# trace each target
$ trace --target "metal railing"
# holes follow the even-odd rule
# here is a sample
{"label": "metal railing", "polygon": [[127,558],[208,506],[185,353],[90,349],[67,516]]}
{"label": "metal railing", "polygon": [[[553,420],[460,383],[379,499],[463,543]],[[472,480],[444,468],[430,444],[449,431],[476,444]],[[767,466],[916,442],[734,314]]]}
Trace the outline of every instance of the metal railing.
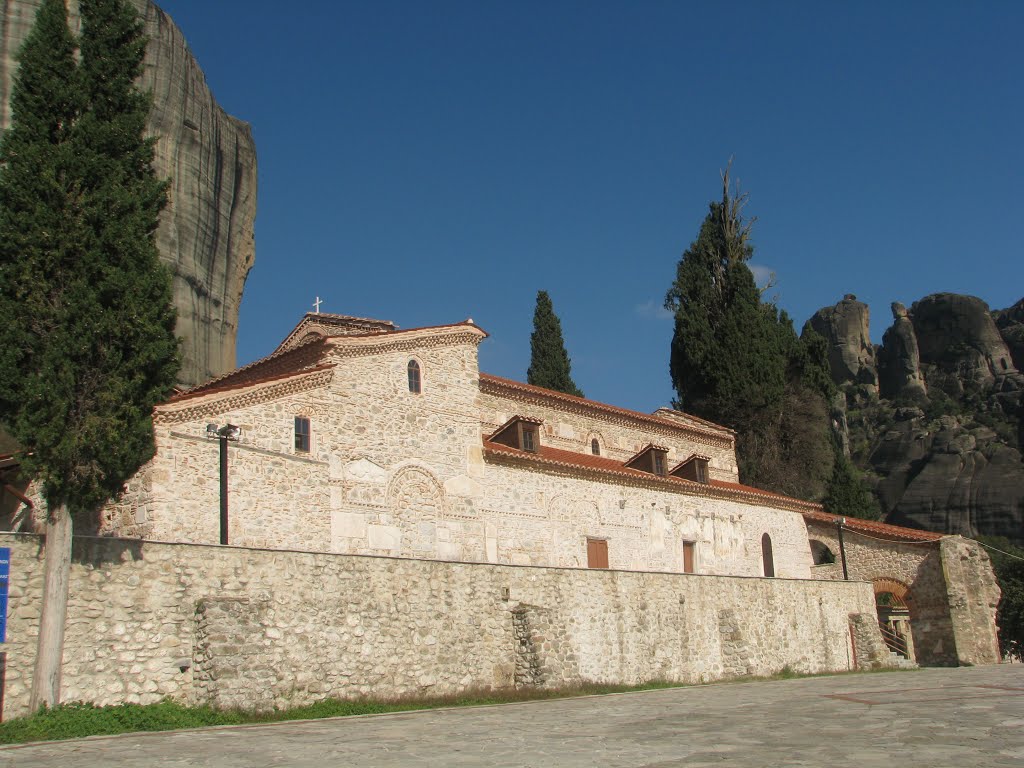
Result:
{"label": "metal railing", "polygon": [[909,655],[908,646],[906,640],[898,635],[886,625],[880,622],[879,627],[884,641],[889,649],[905,658],[909,659]]}

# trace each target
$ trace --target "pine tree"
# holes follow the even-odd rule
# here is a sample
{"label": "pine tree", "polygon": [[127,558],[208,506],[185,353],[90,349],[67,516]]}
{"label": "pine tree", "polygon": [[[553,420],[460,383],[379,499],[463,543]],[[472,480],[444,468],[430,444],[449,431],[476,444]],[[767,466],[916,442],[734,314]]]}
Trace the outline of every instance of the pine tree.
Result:
{"label": "pine tree", "polygon": [[554,312],[551,300],[546,291],[538,291],[534,316],[534,327],[531,337],[531,361],[527,374],[527,383],[581,397],[582,393],[571,378],[571,362],[564,345],[560,321]]}
{"label": "pine tree", "polygon": [[98,508],[121,492],[124,482],[153,454],[152,407],[171,393],[178,364],[169,274],[158,260],[154,237],[167,186],[156,179],[152,168],[153,142],[142,137],[150,100],[134,89],[146,43],[134,8],[123,0],[81,0],[82,28],[78,66],[62,0],[45,0],[20,55],[20,68],[12,99],[12,127],[0,143],[0,419],[21,445],[22,466],[35,477],[46,503],[46,575],[31,707],[58,704],[73,521],[93,526]]}

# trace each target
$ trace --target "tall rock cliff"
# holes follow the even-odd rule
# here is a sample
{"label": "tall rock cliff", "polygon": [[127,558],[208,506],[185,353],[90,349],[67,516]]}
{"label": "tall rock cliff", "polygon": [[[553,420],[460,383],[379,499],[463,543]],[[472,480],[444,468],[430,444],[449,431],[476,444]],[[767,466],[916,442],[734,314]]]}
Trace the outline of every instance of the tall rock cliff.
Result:
{"label": "tall rock cliff", "polygon": [[[852,458],[873,480],[876,494],[889,522],[970,536],[995,535],[1024,543],[1024,467],[1021,450],[1024,445],[1024,379],[1013,357],[1024,334],[1024,300],[1006,310],[991,312],[984,302],[974,297],[945,293],[925,297],[906,310],[899,302],[893,305],[894,321],[876,352],[880,388],[877,394],[844,360],[833,364],[833,376],[843,389],[846,419],[834,421],[845,430]],[[864,342],[859,324],[831,323],[839,332],[833,342],[837,349],[858,349]],[[821,310],[815,317],[843,315],[838,306]]]}
{"label": "tall rock cliff", "polygon": [[[183,36],[168,15],[148,0],[131,0],[138,9],[149,39],[141,87],[153,93],[154,102],[147,129],[157,137],[155,168],[158,176],[172,178],[168,205],[162,215],[156,239],[161,256],[172,272],[178,317],[177,332],[183,339],[180,384],[193,385],[235,368],[238,315],[244,282],[254,262],[254,223],[256,208],[256,149],[248,124],[227,115],[215,100]],[[17,66],[16,56],[34,21],[40,0],[0,0],[0,129],[6,129],[10,120],[9,98]],[[77,0],[69,0],[72,28],[77,30],[79,21]]]}
{"label": "tall rock cliff", "polygon": [[836,385],[856,382],[877,391],[876,354],[870,339],[870,318],[869,307],[851,294],[847,294],[837,305],[818,310],[810,319],[811,328],[827,340],[829,364]]}

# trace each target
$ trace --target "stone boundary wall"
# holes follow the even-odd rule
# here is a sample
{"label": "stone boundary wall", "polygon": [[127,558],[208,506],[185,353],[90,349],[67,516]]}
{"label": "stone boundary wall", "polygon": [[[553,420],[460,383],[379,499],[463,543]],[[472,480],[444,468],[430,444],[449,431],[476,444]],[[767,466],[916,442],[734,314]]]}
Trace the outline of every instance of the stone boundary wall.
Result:
{"label": "stone boundary wall", "polygon": [[[954,666],[962,664],[987,664],[1000,662],[995,618],[1000,592],[987,554],[977,542],[958,536],[950,536],[928,543],[883,541],[847,530],[844,537],[850,578],[873,582],[885,579],[895,580],[908,587],[910,621],[917,663],[927,666]],[[842,579],[839,544],[835,526],[817,521],[807,520],[808,537],[826,544],[836,557],[836,563],[811,567],[811,576],[821,579]]]}
{"label": "stone boundary wall", "polygon": [[[586,681],[633,683],[655,679],[689,682],[774,673],[785,667],[804,672],[847,670],[853,663],[851,616],[873,616],[873,594],[867,583],[523,567],[152,542],[111,538],[75,537],[63,678],[63,701],[151,703],[167,696],[186,702],[265,709],[337,697],[447,694],[469,689],[564,685]],[[38,628],[44,550],[42,538],[28,534],[0,534],[0,545],[12,548],[7,640],[6,717],[26,714]],[[861,666],[883,664],[858,645],[857,658]]]}

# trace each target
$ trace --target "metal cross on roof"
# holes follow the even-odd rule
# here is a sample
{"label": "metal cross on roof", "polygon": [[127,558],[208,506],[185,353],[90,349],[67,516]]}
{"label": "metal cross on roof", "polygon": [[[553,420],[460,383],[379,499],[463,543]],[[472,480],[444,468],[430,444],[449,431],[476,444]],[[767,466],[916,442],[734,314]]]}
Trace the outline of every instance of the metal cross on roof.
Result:
{"label": "metal cross on roof", "polygon": [[315,313],[319,314],[320,306],[322,302],[321,298],[318,296],[316,296],[316,299],[313,305]]}

